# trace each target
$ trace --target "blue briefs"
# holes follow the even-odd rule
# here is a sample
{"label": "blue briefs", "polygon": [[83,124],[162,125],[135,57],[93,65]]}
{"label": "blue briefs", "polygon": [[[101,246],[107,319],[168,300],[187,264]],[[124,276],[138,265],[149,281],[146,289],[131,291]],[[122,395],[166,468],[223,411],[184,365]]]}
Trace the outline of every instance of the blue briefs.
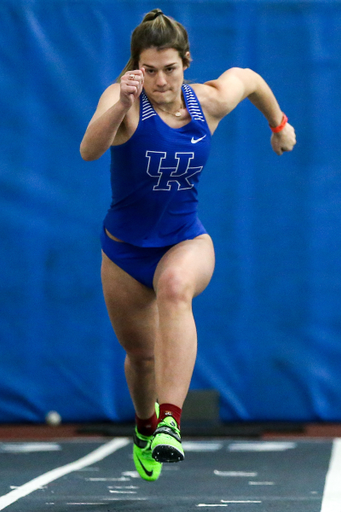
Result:
{"label": "blue briefs", "polygon": [[163,256],[173,245],[162,247],[142,247],[136,246],[123,242],[116,241],[110,238],[103,227],[101,234],[101,245],[103,251],[109,259],[135,279],[146,286],[153,289],[153,280],[156,267]]}

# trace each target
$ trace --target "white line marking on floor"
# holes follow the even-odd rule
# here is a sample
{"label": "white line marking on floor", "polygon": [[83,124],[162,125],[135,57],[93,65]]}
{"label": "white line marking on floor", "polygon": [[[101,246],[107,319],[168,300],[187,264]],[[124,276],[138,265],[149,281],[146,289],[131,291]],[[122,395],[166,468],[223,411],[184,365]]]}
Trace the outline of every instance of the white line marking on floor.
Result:
{"label": "white line marking on floor", "polygon": [[337,438],[339,439],[334,439],[332,451],[329,468],[326,477],[325,485],[323,494],[321,512],[334,512],[340,510],[341,498],[341,488],[340,484],[341,466],[341,438]]}
{"label": "white line marking on floor", "polygon": [[59,451],[63,448],[57,443],[37,442],[17,443],[0,443],[0,451],[8,453],[21,453],[40,452]]}
{"label": "white line marking on floor", "polygon": [[197,507],[226,507],[229,505],[225,504],[198,504]]}
{"label": "white line marking on floor", "polygon": [[275,485],[275,483],[270,481],[256,482],[258,481],[249,481],[248,484],[251,485],[258,486],[256,485],[261,486],[268,486]]}
{"label": "white line marking on floor", "polygon": [[231,471],[224,471],[214,470],[214,474],[218,476],[225,477],[255,477],[259,474],[256,472],[251,472]]}
{"label": "white line marking on floor", "polygon": [[130,443],[129,439],[125,438],[118,438],[106,443],[87,455],[73,462],[50,471],[37,477],[7,494],[0,497],[0,510],[2,510],[16,501],[40,488],[40,487],[58,479],[65,475],[83,468],[101,460]]}
{"label": "white line marking on floor", "polygon": [[212,442],[201,442],[203,441],[196,442],[188,441],[184,441],[182,444],[185,451],[186,452],[212,452],[220,450],[223,446],[223,444],[222,443]]}
{"label": "white line marking on floor", "polygon": [[140,476],[138,472],[136,471],[127,471],[122,473],[122,475],[125,477],[136,478],[140,478]]}
{"label": "white line marking on floor", "polygon": [[108,486],[108,489],[140,489],[138,488],[140,487],[131,485],[129,486]]}
{"label": "white line marking on floor", "polygon": [[76,502],[72,503],[74,502],[70,502],[66,504],[69,505],[92,505],[90,506],[97,505],[101,505],[105,504],[102,502]]}
{"label": "white line marking on floor", "polygon": [[86,478],[84,479],[88,482],[129,482],[130,480],[131,479],[124,476],[120,476],[119,478]]}
{"label": "white line marking on floor", "polygon": [[137,491],[131,491],[115,490],[109,490],[110,493],[117,494],[137,494]]}
{"label": "white line marking on floor", "polygon": [[119,477],[117,478],[85,478],[86,481],[97,482],[107,482],[120,481],[118,482],[125,481],[130,481],[130,478],[126,477]]}
{"label": "white line marking on floor", "polygon": [[[42,490],[47,489],[47,486],[40,486],[40,487],[36,489],[38,490]],[[12,486],[11,484],[10,489],[14,489],[12,490],[20,488],[20,486]]]}
{"label": "white line marking on floor", "polygon": [[108,501],[132,501],[130,502],[137,501],[145,501],[149,499],[145,497],[142,498],[138,497],[127,497],[121,496],[119,497],[106,497],[105,499],[106,503]]}
{"label": "white line marking on floor", "polygon": [[228,447],[228,451],[257,452],[276,452],[285,451],[289,449],[293,449],[297,447],[297,443],[293,442],[268,442],[270,441],[250,442],[247,441],[243,442],[239,442],[231,443]]}
{"label": "white line marking on floor", "polygon": [[259,500],[221,500],[222,503],[238,504],[239,503],[245,504],[248,503],[259,504],[263,502]]}

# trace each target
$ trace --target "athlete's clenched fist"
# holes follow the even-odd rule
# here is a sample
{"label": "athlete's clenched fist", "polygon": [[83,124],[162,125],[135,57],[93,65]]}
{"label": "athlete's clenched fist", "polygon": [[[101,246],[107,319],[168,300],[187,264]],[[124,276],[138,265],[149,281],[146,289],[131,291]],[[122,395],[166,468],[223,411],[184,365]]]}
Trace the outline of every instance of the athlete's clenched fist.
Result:
{"label": "athlete's clenched fist", "polygon": [[140,95],[142,91],[144,82],[144,69],[140,70],[135,70],[126,72],[121,78],[120,85],[120,100],[125,104],[130,107],[134,102]]}

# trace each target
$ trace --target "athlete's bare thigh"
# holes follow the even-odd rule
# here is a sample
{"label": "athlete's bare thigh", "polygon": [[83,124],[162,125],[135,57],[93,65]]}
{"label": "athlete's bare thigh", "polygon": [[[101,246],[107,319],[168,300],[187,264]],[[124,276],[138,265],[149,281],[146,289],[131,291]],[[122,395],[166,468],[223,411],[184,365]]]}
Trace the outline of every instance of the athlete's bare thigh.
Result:
{"label": "athlete's bare thigh", "polygon": [[161,282],[168,282],[170,286],[174,282],[181,286],[181,282],[191,290],[192,297],[196,296],[204,290],[210,281],[213,273],[215,262],[214,248],[211,237],[207,234],[203,234],[193,239],[184,241],[172,247],[163,257],[158,264],[154,277],[154,288],[157,293]]}
{"label": "athlete's bare thigh", "polygon": [[114,263],[102,252],[102,266],[101,270],[102,282],[104,296],[110,319],[116,335],[122,346],[128,351],[133,351],[137,354],[139,351],[144,352],[144,356],[148,352],[153,353],[154,342],[157,331],[158,319],[158,314],[155,291],[138,282]]}

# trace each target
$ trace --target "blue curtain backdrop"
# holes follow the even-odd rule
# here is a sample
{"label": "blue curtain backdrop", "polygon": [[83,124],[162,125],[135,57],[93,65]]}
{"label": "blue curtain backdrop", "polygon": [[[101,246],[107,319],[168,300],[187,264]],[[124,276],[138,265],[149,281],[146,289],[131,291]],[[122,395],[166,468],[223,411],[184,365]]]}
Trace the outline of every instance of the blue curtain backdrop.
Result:
{"label": "blue curtain backdrop", "polygon": [[148,10],[159,7],[183,23],[189,31],[193,62],[185,78],[201,82],[215,78],[230,66],[249,67],[260,73],[271,86],[297,132],[298,142],[294,152],[278,158],[270,148],[270,132],[264,117],[246,100],[222,122],[214,137],[211,157],[202,177],[200,216],[215,242],[217,261],[215,274],[209,287],[194,303],[200,348],[191,388],[217,388],[221,395],[221,420],[341,420],[341,186],[340,163],[341,3],[336,1],[158,0],[2,0],[0,4],[0,273],[0,422],[43,421],[47,410],[58,410],[65,421],[130,420],[134,416],[123,373],[123,354],[109,324],[101,290],[99,230],[110,201],[108,155],[93,163],[82,162],[78,146],[101,93],[118,75],[128,59],[130,34]]}

